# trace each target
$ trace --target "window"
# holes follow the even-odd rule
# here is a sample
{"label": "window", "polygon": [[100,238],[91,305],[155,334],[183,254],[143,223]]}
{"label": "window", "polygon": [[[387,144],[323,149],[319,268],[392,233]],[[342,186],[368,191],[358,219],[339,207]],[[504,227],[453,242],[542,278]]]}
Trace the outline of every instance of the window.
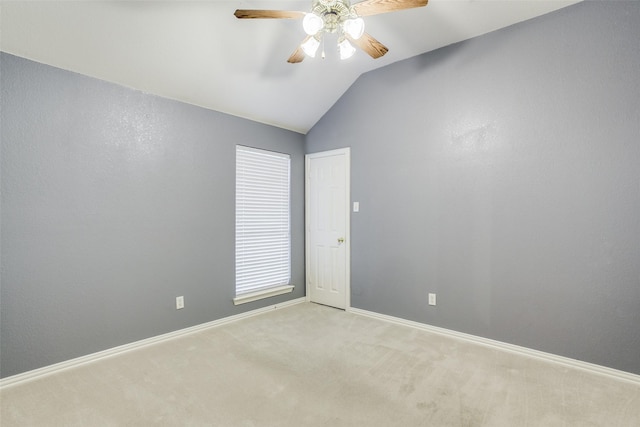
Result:
{"label": "window", "polygon": [[290,280],[290,161],[289,155],[236,145],[236,296],[233,301],[236,305],[292,291]]}

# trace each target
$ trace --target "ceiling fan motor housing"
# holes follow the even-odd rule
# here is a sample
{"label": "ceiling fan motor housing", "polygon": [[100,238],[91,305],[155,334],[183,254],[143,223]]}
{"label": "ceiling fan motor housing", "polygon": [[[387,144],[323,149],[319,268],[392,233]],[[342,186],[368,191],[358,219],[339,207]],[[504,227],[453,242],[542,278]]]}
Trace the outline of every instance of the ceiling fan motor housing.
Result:
{"label": "ceiling fan motor housing", "polygon": [[346,20],[357,16],[351,6],[349,0],[314,0],[312,4],[312,13],[322,18],[324,23],[323,31],[330,33],[335,33],[339,28],[342,23]]}

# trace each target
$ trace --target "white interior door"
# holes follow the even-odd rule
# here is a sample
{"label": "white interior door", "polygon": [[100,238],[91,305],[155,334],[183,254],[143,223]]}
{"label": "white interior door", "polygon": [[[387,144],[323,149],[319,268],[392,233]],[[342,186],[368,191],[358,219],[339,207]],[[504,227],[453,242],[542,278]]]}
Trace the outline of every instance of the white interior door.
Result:
{"label": "white interior door", "polygon": [[350,235],[349,231],[350,221],[349,205],[350,201],[350,148],[306,155],[306,280],[307,300],[343,309],[350,306]]}

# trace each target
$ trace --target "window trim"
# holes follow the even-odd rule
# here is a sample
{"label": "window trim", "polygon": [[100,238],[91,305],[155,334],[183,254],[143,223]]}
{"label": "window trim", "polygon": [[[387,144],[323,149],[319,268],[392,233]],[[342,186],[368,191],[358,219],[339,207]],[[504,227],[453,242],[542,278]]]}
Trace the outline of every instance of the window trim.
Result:
{"label": "window trim", "polygon": [[283,285],[272,288],[260,290],[255,292],[242,294],[233,298],[234,305],[239,305],[255,301],[266,298],[284,294],[289,293],[293,291],[294,287],[293,285]]}

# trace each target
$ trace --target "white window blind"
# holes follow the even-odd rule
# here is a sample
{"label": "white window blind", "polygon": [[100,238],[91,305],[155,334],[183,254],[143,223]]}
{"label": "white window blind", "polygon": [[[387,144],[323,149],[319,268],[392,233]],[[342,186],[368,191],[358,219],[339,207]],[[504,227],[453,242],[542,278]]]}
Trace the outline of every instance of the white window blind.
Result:
{"label": "white window blind", "polygon": [[241,146],[237,146],[236,153],[236,297],[289,285],[290,276],[290,159],[289,155]]}

